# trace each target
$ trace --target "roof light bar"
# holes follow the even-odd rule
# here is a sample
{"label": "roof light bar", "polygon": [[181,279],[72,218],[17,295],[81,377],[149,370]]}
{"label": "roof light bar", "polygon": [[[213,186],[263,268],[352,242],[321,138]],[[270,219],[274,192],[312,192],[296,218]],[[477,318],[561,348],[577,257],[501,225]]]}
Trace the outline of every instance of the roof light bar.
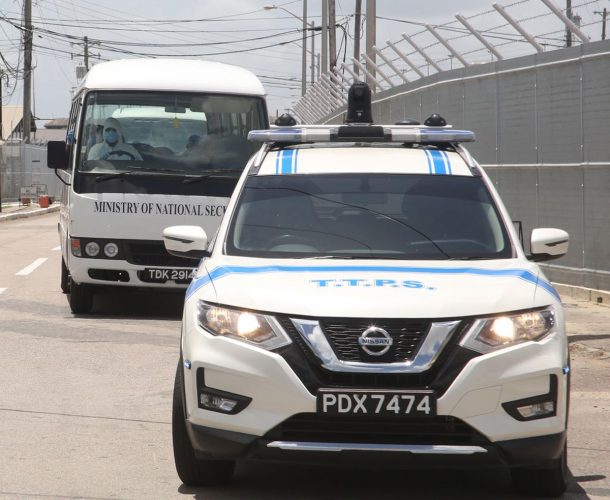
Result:
{"label": "roof light bar", "polygon": [[289,143],[293,144],[319,142],[382,142],[405,143],[420,143],[431,144],[472,142],[476,139],[474,132],[447,128],[414,126],[309,126],[294,128],[275,128],[267,130],[254,130],[249,132],[248,139],[254,142],[277,143]]}

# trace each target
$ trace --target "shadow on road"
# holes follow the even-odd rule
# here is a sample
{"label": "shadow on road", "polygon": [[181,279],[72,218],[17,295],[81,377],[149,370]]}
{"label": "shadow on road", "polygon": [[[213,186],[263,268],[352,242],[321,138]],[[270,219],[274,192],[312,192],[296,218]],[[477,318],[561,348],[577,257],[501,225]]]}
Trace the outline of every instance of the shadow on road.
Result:
{"label": "shadow on road", "polygon": [[599,340],[606,339],[610,339],[610,334],[580,334],[576,335],[571,335],[568,337],[569,343],[572,343],[582,341]]}
{"label": "shadow on road", "polygon": [[[177,492],[199,500],[242,499],[257,500],[281,498],[317,500],[360,499],[426,499],[517,499],[528,498],[513,493],[509,470],[504,468],[454,469],[371,469],[351,469],[324,467],[296,466],[280,464],[244,463],[239,465],[233,482],[226,487],[203,488],[191,488],[181,485]],[[589,477],[574,478],[570,475],[568,490],[563,498],[568,499],[589,498],[578,482],[596,480]]]}
{"label": "shadow on road", "polygon": [[103,319],[119,319],[123,318],[136,319],[164,319],[173,320],[181,318],[185,291],[181,290],[177,292],[157,291],[134,291],[126,289],[109,289],[100,290],[95,292],[92,313],[85,315],[75,315],[75,317],[87,318],[91,317]]}

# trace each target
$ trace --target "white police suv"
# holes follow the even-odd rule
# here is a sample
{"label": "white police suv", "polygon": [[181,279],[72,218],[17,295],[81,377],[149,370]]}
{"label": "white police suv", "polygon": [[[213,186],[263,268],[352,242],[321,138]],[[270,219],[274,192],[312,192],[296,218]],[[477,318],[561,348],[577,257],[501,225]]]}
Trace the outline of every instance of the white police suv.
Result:
{"label": "white police suv", "polygon": [[[181,480],[188,485],[221,483],[230,479],[237,459],[403,465],[436,463],[509,466],[517,490],[554,497],[566,488],[566,434],[569,392],[569,356],[560,297],[535,262],[558,257],[567,252],[568,234],[558,229],[535,229],[531,236],[531,254],[525,254],[508,214],[490,180],[460,143],[475,140],[471,132],[450,129],[437,114],[424,125],[381,126],[354,124],[339,126],[297,126],[250,132],[250,138],[264,143],[239,181],[218,232],[211,244],[201,227],[175,226],[164,230],[165,245],[171,253],[203,259],[186,295],[179,365],[176,376],[173,412],[173,438],[176,467]],[[350,91],[352,106],[348,113],[367,122],[367,109],[354,113],[359,96]]]}

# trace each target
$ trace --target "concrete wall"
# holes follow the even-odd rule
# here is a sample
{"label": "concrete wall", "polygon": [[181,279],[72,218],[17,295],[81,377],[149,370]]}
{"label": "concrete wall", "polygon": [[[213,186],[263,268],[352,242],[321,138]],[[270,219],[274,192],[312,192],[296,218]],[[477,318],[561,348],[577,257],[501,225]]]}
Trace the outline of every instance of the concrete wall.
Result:
{"label": "concrete wall", "polygon": [[[393,123],[408,117],[422,121],[433,112],[441,113],[454,127],[475,130],[478,140],[468,148],[494,180],[514,220],[522,220],[526,241],[533,227],[558,227],[567,230],[572,237],[568,256],[545,266],[545,271],[554,281],[610,291],[610,40],[555,51],[441,73],[376,94],[372,99],[375,123]],[[342,123],[344,108],[326,118],[326,123]]]}

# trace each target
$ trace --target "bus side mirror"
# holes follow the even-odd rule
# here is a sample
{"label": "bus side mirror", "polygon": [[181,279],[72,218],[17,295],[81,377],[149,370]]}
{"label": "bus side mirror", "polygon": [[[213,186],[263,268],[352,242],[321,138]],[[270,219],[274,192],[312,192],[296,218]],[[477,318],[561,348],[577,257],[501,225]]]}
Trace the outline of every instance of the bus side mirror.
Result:
{"label": "bus side mirror", "polygon": [[166,250],[171,254],[180,257],[197,260],[209,256],[209,252],[207,251],[208,239],[204,230],[198,226],[171,226],[163,230],[163,239]]}
{"label": "bus side mirror", "polygon": [[65,141],[49,141],[47,144],[47,167],[55,170],[60,169],[69,169],[69,156],[66,143]]}
{"label": "bus side mirror", "polygon": [[562,230],[553,228],[537,228],[532,231],[531,240],[531,255],[527,258],[537,262],[546,261],[562,257],[567,253],[569,244],[569,237],[568,233]]}

